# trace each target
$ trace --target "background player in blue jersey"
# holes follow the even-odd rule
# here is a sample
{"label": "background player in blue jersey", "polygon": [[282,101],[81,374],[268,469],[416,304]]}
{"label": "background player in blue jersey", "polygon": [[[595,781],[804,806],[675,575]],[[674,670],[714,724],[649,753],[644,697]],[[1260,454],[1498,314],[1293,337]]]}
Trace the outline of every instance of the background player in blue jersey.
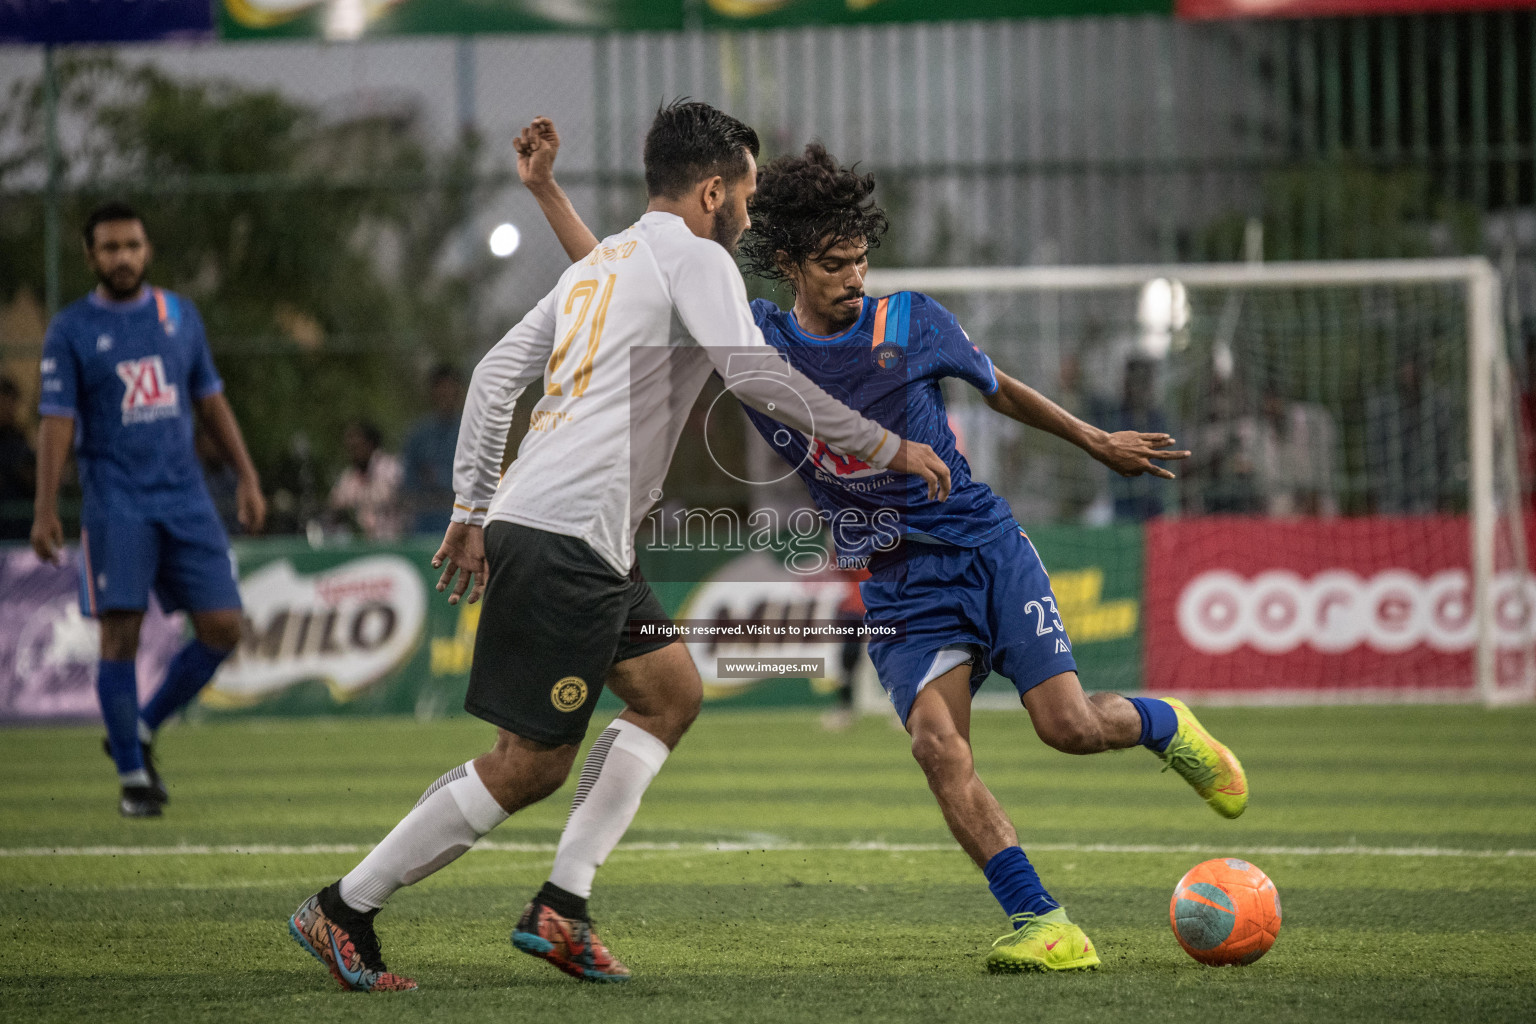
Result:
{"label": "background player in blue jersey", "polygon": [[[1237,758],[1207,733],[1181,701],[1084,692],[1045,569],[1006,503],[971,475],[949,427],[939,381],[956,376],[980,390],[989,406],[1005,416],[1069,440],[1121,475],[1174,476],[1153,461],[1188,458],[1166,433],[1106,432],[1083,422],[1029,387],[997,370],[946,309],[925,294],[899,293],[874,301],[863,295],[869,254],[889,224],[872,199],[874,179],[839,166],[820,144],[811,143],[801,156],[779,158],[761,169],[743,253],[752,272],[788,282],[796,299],[790,312],[761,299],[753,303],[754,318],[770,343],[826,391],[895,432],[930,445],[951,468],[952,491],[943,506],[888,474],[747,409],[754,426],[803,478],[831,531],[842,567],[867,565],[872,575],[861,587],[869,621],[905,625],[895,640],[871,639],[870,653],[953,836],[983,871],[1013,929],[995,942],[986,964],[994,972],[1083,969],[1100,964],[1091,942],[1045,889],[1021,848],[1014,824],[976,774],[969,738],[971,697],[993,669],[1012,680],[1041,740],[1064,753],[1085,754],[1144,745],[1156,753],[1224,817],[1237,817],[1247,805],[1247,781]],[[542,118],[525,129],[517,145],[530,158],[524,177],[573,260],[596,243],[552,178],[559,138]]]}
{"label": "background player in blue jersey", "polygon": [[[81,520],[81,607],[101,623],[101,652],[97,689],[121,788],[119,811],[129,817],[159,816],[169,796],[153,762],[152,743],[159,725],[194,698],[241,638],[241,605],[228,539],[207,491],[194,447],[193,409],[238,474],[238,521],[250,533],[260,530],[266,512],[259,481],[213,363],[197,309],[184,297],[143,283],[153,253],[142,220],[131,208],[114,202],[93,212],[84,226],[85,257],[100,282],[90,294],[63,309],[49,324],[41,367],[40,428],[32,546],[42,560],[56,561],[64,540],[56,503],[61,474],[73,442],[84,499]],[[140,628],[152,589],[165,610],[185,609],[191,615],[195,636],[173,659],[163,683],[145,707],[139,708],[135,665]]]}

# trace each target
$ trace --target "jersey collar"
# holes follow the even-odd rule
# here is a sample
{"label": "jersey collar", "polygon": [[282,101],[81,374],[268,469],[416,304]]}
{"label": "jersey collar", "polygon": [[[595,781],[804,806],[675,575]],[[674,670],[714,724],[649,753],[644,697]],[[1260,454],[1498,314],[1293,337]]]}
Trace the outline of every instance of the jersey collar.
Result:
{"label": "jersey collar", "polygon": [[840,333],[832,336],[822,336],[809,333],[799,325],[792,308],[785,312],[785,322],[796,339],[805,343],[815,345],[832,345],[847,341],[856,335],[863,328],[876,302],[866,295],[863,304],[859,318],[849,327]]}
{"label": "jersey collar", "polygon": [[94,288],[89,292],[87,297],[89,302],[98,308],[115,312],[130,312],[144,307],[152,301],[153,295],[153,289],[147,285],[143,285],[138,296],[131,299],[120,301],[113,300],[102,297],[98,290]]}
{"label": "jersey collar", "polygon": [[658,210],[651,210],[644,213],[637,223],[647,222],[655,224],[664,224],[675,223],[692,233],[682,217],[674,213]]}

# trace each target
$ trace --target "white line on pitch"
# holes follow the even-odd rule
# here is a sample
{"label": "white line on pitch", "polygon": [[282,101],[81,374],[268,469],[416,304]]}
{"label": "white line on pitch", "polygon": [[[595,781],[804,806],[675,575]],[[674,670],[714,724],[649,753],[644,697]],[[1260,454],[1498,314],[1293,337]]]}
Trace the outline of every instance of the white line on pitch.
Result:
{"label": "white line on pitch", "polygon": [[[1122,854],[1260,854],[1264,855],[1501,858],[1536,858],[1536,849],[1464,849],[1435,847],[1313,846],[1217,846],[1201,844],[1178,845],[1041,843],[1028,845],[1029,851]],[[0,848],[0,858],[35,857],[164,857],[173,856],[362,854],[373,848],[369,844],[249,845],[184,845],[168,846],[100,846]],[[719,841],[700,843],[671,843],[637,842],[620,844],[618,851],[697,854],[754,852],[957,852],[958,848],[951,843],[919,843],[855,842],[837,844]],[[485,841],[476,845],[475,850],[518,853],[554,853],[556,844]]]}

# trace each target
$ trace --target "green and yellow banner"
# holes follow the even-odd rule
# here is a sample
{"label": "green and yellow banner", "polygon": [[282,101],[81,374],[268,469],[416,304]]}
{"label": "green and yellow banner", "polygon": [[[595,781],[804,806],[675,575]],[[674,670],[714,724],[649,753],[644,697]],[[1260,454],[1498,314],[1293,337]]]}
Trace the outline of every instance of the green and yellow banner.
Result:
{"label": "green and yellow banner", "polygon": [[[248,628],[241,646],[205,693],[202,706],[211,714],[413,714],[422,718],[461,713],[480,615],[480,605],[451,605],[434,589],[438,573],[429,566],[437,542],[425,539],[401,544],[312,549],[300,540],[244,541],[238,549]],[[1138,689],[1141,658],[1142,529],[1137,525],[1090,529],[1066,526],[1035,529],[1029,535],[1049,568],[1060,611],[1085,678],[1095,688]],[[683,622],[829,623],[838,618],[851,584],[845,574],[797,575],[762,553],[680,549],[641,549],[640,564],[669,615]],[[776,629],[762,635],[688,641],[705,686],[707,701],[735,706],[813,705],[828,702],[836,686],[843,640],[831,634],[792,640]],[[820,673],[796,676],[730,673],[721,666],[746,657],[797,659],[824,666]]]}
{"label": "green and yellow banner", "polygon": [[225,40],[296,37],[349,38],[378,35],[681,30],[690,28],[725,29],[927,21],[1172,12],[1172,0],[975,0],[953,4],[935,4],[921,0],[222,0],[219,32]]}
{"label": "green and yellow banner", "polygon": [[[438,541],[428,538],[387,545],[360,543],[314,549],[300,537],[236,541],[246,628],[241,644],[203,693],[196,713],[210,716],[360,714],[408,714],[424,718],[461,714],[482,606],[450,603],[434,589],[440,573],[429,565]],[[827,704],[839,684],[853,578],[837,571],[792,572],[772,553],[672,546],[640,550],[640,565],[669,616],[694,630],[686,639],[710,703],[745,707]],[[95,717],[96,623],[80,614],[73,552],[59,566],[42,563],[24,546],[0,550],[0,722]],[[1137,689],[1141,681],[1142,530],[1138,525],[1105,528],[1051,527],[1029,533],[1045,561],[1085,681],[1094,688]],[[139,662],[141,697],[151,694],[187,633],[181,616],[164,616],[156,608],[146,621]],[[1010,694],[1007,683],[994,679],[988,686]]]}

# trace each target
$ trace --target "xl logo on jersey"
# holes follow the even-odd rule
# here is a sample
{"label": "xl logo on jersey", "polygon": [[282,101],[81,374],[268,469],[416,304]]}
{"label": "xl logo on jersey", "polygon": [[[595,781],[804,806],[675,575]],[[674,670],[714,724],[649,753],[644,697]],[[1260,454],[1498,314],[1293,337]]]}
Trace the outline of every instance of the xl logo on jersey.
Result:
{"label": "xl logo on jersey", "polygon": [[816,468],[839,479],[868,477],[885,472],[854,456],[844,453],[817,438],[811,438],[808,458]]}
{"label": "xl logo on jersey", "polygon": [[122,417],[125,425],[146,423],[179,415],[179,395],[177,386],[168,381],[161,356],[155,355],[140,359],[125,360],[116,364],[116,372],[126,386],[122,404]]}

